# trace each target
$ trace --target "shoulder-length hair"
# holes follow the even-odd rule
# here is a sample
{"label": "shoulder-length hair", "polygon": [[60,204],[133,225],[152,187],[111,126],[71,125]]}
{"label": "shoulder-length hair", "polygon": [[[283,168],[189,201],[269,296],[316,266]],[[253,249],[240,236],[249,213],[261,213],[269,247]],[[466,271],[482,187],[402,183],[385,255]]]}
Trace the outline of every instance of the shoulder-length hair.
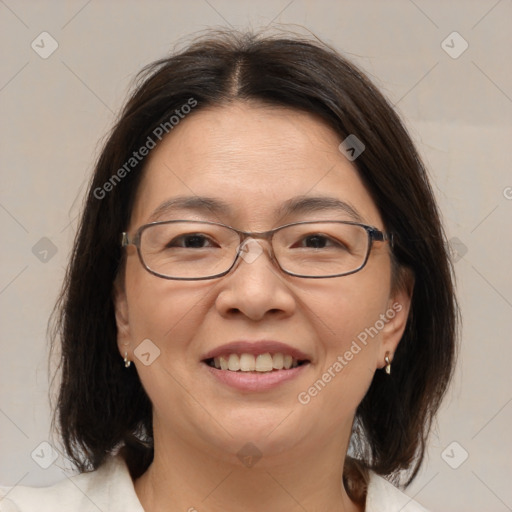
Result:
{"label": "shoulder-length hair", "polygon": [[145,160],[135,161],[132,156],[151,139],[158,141],[154,129],[167,126],[170,131],[171,117],[178,116],[183,105],[193,105],[193,110],[247,100],[304,111],[323,119],[343,140],[352,133],[365,144],[365,151],[353,162],[377,207],[388,231],[393,233],[393,285],[405,287],[404,269],[415,278],[412,302],[406,328],[393,359],[393,375],[376,372],[368,392],[357,409],[352,443],[359,466],[396,479],[405,472],[408,484],[416,475],[424,456],[427,437],[453,371],[457,337],[458,311],[455,295],[453,271],[440,218],[427,174],[409,135],[391,105],[362,72],[332,48],[319,41],[293,35],[266,35],[215,30],[189,44],[185,49],[143,68],[136,86],[104,145],[88,190],[63,289],[54,312],[52,345],[61,338],[60,389],[54,417],[68,456],[81,472],[98,468],[109,454],[120,448],[134,478],[142,474],[153,460],[152,406],[133,367],[126,370],[118,353],[112,286],[123,265],[120,236],[127,226]]}

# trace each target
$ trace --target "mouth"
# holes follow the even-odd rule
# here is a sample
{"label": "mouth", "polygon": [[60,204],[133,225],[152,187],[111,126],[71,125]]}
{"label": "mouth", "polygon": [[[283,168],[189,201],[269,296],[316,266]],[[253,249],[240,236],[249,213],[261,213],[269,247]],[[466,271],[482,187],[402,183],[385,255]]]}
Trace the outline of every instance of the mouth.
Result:
{"label": "mouth", "polygon": [[281,342],[268,340],[248,341],[241,340],[225,344],[214,349],[203,355],[201,361],[211,368],[222,372],[253,373],[257,374],[287,371],[312,363],[311,357],[293,346]]}
{"label": "mouth", "polygon": [[225,344],[211,350],[203,355],[200,360],[203,366],[214,380],[216,382],[242,393],[253,393],[268,392],[301,377],[313,361],[311,356],[290,345],[280,342],[267,340],[249,341],[241,340]]}
{"label": "mouth", "polygon": [[280,352],[266,352],[257,354],[241,352],[243,353],[225,353],[222,355],[205,359],[202,362],[215,369],[223,371],[246,373],[269,373],[296,368],[310,363],[309,359],[301,359],[293,357],[291,354]]}

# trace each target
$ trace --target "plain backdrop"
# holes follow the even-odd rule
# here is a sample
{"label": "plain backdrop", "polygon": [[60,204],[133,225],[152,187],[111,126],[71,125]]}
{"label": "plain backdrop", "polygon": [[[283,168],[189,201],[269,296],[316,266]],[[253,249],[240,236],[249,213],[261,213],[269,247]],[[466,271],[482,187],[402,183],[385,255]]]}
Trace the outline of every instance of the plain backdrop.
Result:
{"label": "plain backdrop", "polygon": [[452,1],[400,0],[387,1],[263,0],[258,2],[218,0],[156,1],[122,1],[76,0],[64,2],[1,0],[0,4],[1,72],[0,78],[1,128],[0,222],[1,230],[0,301],[1,356],[0,361],[0,483],[7,485],[44,485],[62,479],[66,460],[61,456],[46,470],[33,460],[51,439],[47,365],[48,349],[45,333],[48,319],[63,278],[83,194],[102,141],[126,96],[135,73],[144,65],[167,54],[179,40],[207,27],[230,26],[255,29],[279,25],[305,34],[304,26],[364,68],[401,113],[429,169],[454,256],[464,325],[457,373],[440,415],[424,467],[407,494],[433,511],[496,512],[512,510],[511,463],[512,392],[511,363],[512,292],[511,251],[512,186],[511,159],[512,72],[510,67],[512,6],[511,0]]}

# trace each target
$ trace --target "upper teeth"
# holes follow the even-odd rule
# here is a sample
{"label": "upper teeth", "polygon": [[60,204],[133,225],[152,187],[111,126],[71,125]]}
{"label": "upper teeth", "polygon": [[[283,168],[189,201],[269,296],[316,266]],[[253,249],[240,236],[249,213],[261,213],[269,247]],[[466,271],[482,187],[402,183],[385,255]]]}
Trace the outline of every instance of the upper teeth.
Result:
{"label": "upper teeth", "polygon": [[291,355],[279,353],[274,354],[266,353],[255,356],[252,354],[243,353],[241,354],[231,354],[214,358],[214,365],[217,369],[235,371],[246,371],[268,372],[274,369],[278,370],[283,369],[289,369],[298,365],[298,360],[294,359]]}

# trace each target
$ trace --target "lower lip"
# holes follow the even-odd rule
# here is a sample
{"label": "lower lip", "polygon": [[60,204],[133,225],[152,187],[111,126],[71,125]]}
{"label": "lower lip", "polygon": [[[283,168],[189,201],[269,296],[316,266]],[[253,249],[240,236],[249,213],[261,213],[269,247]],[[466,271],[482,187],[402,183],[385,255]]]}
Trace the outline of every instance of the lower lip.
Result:
{"label": "lower lip", "polygon": [[214,378],[227,385],[241,391],[258,392],[265,391],[273,389],[286,382],[298,377],[305,370],[309,363],[305,363],[300,366],[286,370],[275,370],[271,372],[248,372],[221,370],[210,366],[206,363],[202,363]]}

